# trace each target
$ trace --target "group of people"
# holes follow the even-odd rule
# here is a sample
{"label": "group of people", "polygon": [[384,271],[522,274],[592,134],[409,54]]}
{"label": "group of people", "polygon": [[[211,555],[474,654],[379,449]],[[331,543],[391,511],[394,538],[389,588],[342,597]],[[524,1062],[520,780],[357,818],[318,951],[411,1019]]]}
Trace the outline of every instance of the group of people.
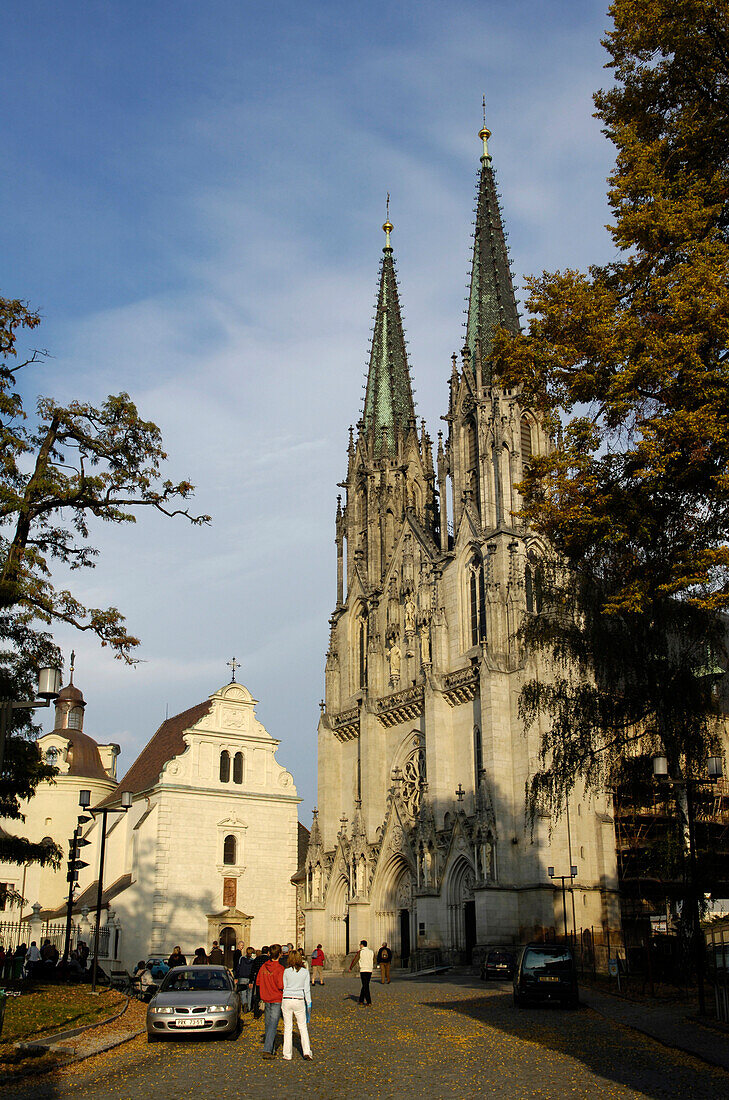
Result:
{"label": "group of people", "polygon": [[[275,1043],[279,1020],[284,1019],[283,1058],[291,1061],[293,1042],[293,1021],[297,1022],[304,1059],[313,1060],[308,1030],[311,1011],[311,979],[302,950],[289,943],[283,948],[279,943],[263,947],[259,953],[249,947],[239,959],[235,971],[239,988],[246,1004],[259,1016],[262,1004],[265,1017],[263,1058],[275,1057]],[[321,956],[315,961],[312,956],[312,966],[317,965],[320,974],[325,960],[319,944],[317,950]]]}
{"label": "group of people", "polygon": [[36,940],[31,941],[30,947],[25,942],[21,943],[13,950],[5,951],[4,945],[0,944],[0,977],[5,980],[18,980],[23,977],[30,979],[38,979],[42,977],[54,977],[59,961],[59,950],[47,937],[39,948]]}
{"label": "group of people", "polygon": [[[323,976],[325,957],[320,942],[311,954],[311,976],[302,948],[294,948],[293,943],[267,945],[258,950],[241,943],[233,950],[230,968],[236,979],[244,1012],[251,1011],[256,1017],[265,1016],[265,1032],[262,1056],[273,1059],[279,1020],[284,1022],[283,1059],[292,1059],[294,1019],[298,1026],[304,1059],[313,1060],[308,1027],[311,1014],[311,985],[324,984]],[[361,983],[359,1005],[371,1006],[370,982],[375,963],[379,964],[382,984],[389,984],[392,951],[384,941],[376,955],[363,939],[350,965],[350,971],[358,964]],[[203,946],[195,950],[191,965],[225,965],[225,955],[216,939],[209,952]],[[151,994],[157,986],[148,963],[141,959],[134,974],[143,993]],[[171,968],[187,965],[187,958],[176,945],[166,964]]]}

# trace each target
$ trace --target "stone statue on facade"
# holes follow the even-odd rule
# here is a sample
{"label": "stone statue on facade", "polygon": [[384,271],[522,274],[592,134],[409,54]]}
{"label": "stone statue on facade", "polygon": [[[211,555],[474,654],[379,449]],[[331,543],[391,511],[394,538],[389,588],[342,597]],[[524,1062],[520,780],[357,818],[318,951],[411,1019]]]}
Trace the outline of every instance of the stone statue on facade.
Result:
{"label": "stone statue on facade", "polygon": [[397,683],[400,679],[401,663],[401,650],[395,641],[391,646],[388,652],[388,656],[390,665],[390,677],[393,683]]}

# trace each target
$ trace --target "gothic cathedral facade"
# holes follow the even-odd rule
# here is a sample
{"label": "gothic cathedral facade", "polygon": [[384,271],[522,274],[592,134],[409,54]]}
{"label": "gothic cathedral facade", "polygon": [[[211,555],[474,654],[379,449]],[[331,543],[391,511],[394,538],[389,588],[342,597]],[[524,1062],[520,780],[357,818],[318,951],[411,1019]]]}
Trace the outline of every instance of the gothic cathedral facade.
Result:
{"label": "gothic cathedral facade", "polygon": [[[517,331],[519,321],[488,141],[484,126],[465,345],[450,374],[446,440],[439,433],[435,466],[429,434],[416,420],[388,219],[363,414],[355,434],[350,428],[344,503],[338,501],[336,517],[337,594],[326,661],[326,687],[318,733],[318,798],[305,868],[307,948],[321,943],[331,958],[343,957],[365,937],[376,946],[386,940],[404,963],[417,952],[437,952],[451,961],[470,961],[476,948],[522,942],[548,931],[612,927],[618,923],[616,851],[610,800],[576,790],[558,821],[538,818],[533,828],[525,818],[525,787],[538,759],[539,731],[526,732],[518,714],[518,696],[527,669],[515,634],[523,615],[537,612],[540,541],[518,521],[518,483],[531,456],[551,446],[539,422],[514,391],[501,389],[492,380],[490,357],[495,323]],[[577,867],[566,906],[549,873],[567,876]]]}

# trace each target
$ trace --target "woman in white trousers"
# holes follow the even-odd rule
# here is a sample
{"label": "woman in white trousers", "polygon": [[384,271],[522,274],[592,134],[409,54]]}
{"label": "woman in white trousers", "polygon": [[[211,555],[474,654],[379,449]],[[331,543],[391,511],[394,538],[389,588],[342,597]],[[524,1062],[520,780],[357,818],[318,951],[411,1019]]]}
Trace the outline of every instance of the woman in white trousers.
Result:
{"label": "woman in white trousers", "polygon": [[299,950],[291,950],[288,957],[288,966],[284,972],[284,980],[282,1004],[282,1013],[284,1024],[283,1059],[292,1060],[293,1021],[295,1016],[297,1022],[302,1045],[303,1057],[308,1060],[312,1060],[312,1056],[307,1023],[307,1009],[311,1009],[310,975]]}

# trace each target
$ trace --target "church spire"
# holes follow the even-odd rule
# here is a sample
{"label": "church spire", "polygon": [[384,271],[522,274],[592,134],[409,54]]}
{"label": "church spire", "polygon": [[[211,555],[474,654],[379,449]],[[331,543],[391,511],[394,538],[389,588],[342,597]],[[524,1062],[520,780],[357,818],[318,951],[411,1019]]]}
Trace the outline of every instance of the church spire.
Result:
{"label": "church spire", "polygon": [[386,235],[380,271],[380,281],[374,330],[372,340],[364,409],[363,431],[372,441],[374,455],[378,457],[395,456],[397,435],[405,436],[415,415],[411,384],[404,337],[390,235],[394,228],[389,219],[389,194],[387,219],[382,228]]}
{"label": "church spire", "polygon": [[488,142],[492,132],[486,127],[484,97],[484,125],[478,135],[482,142],[482,151],[469,298],[466,345],[470,354],[470,362],[475,364],[479,342],[484,382],[489,383],[491,377],[490,360],[493,344],[492,335],[495,325],[502,325],[514,333],[519,332],[519,321],[501,214]]}

